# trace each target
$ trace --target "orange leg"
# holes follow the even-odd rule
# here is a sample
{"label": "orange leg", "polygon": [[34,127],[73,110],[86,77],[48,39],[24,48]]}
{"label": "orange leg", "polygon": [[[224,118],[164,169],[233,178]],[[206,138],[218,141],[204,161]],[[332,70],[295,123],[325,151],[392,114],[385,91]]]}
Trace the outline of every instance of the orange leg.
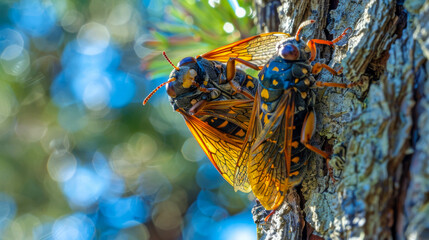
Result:
{"label": "orange leg", "polygon": [[334,83],[328,82],[316,81],[315,84],[318,87],[329,87],[346,88],[351,88],[358,84],[359,83],[352,83],[348,84],[340,83]]}
{"label": "orange leg", "polygon": [[300,140],[303,145],[312,151],[318,154],[326,159],[328,159],[330,154],[317,148],[317,147],[312,146],[309,142],[311,138],[314,134],[315,130],[316,119],[315,115],[313,111],[309,111],[311,112],[308,112],[304,120],[303,128],[302,129],[301,134],[301,138]]}
{"label": "orange leg", "polygon": [[267,222],[270,218],[276,211],[276,209],[275,209],[271,211],[264,219],[265,222]]}
{"label": "orange leg", "polygon": [[255,70],[260,70],[262,69],[258,66],[252,63],[239,58],[229,58],[226,69],[227,73],[227,81],[231,81],[235,76],[236,71],[236,67],[235,65],[236,61],[242,64]]}
{"label": "orange leg", "polygon": [[316,118],[314,112],[310,111],[307,115],[304,120],[303,126],[301,134],[301,142],[305,147],[321,156],[326,159],[326,162],[330,177],[335,184],[335,180],[333,177],[332,169],[329,168],[329,166],[330,154],[308,143],[313,135],[314,135],[315,129]]}
{"label": "orange leg", "polygon": [[242,64],[255,70],[260,70],[262,69],[258,66],[252,63],[239,58],[229,58],[226,68],[226,79],[234,90],[235,92],[234,94],[238,92],[244,95],[248,98],[250,99],[254,99],[252,95],[242,90],[241,87],[236,87],[232,82],[231,80],[235,77],[236,71],[236,61]]}
{"label": "orange leg", "polygon": [[316,43],[318,44],[322,44],[331,46],[335,43],[341,40],[347,33],[347,32],[352,29],[349,27],[350,28],[346,28],[342,34],[338,37],[331,41],[327,40],[316,39],[312,39],[307,42],[307,44],[310,49],[311,53],[310,62],[311,62],[315,59],[317,51],[316,48]]}
{"label": "orange leg", "polygon": [[341,74],[343,69],[341,67],[341,69],[337,71],[325,64],[321,63],[316,63],[312,68],[312,74],[315,75],[319,73],[324,68],[330,72],[331,74],[335,76]]}

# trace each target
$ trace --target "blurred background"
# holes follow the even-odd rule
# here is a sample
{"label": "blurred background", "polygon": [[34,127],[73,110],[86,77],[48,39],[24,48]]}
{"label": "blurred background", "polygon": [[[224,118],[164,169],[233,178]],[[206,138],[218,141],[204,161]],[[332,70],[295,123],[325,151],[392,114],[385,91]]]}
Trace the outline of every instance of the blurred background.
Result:
{"label": "blurred background", "polygon": [[256,239],[256,232],[250,211],[253,198],[247,194],[235,193],[230,185],[223,180],[204,154],[186,127],[181,116],[172,110],[164,89],[159,90],[144,108],[141,103],[147,94],[166,79],[172,68],[160,55],[164,49],[175,64],[185,56],[194,56],[256,33],[253,21],[254,13],[250,1],[238,0],[179,0],[0,0],[0,239],[251,239]]}

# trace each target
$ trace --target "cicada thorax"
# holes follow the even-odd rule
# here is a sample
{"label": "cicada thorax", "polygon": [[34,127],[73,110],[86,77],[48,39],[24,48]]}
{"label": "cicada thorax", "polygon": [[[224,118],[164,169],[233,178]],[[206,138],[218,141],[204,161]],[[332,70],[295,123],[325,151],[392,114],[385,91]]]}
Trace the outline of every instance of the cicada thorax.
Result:
{"label": "cicada thorax", "polygon": [[[241,70],[237,69],[234,79],[226,81],[226,65],[220,62],[207,60],[202,58],[189,58],[185,58],[178,64],[179,70],[173,70],[170,75],[170,78],[175,78],[176,80],[167,84],[166,87],[170,102],[175,110],[180,109],[190,115],[194,115],[204,122],[224,133],[241,138],[244,138],[246,130],[241,124],[234,123],[228,116],[228,109],[224,109],[224,113],[220,110],[215,113],[206,115],[206,111],[199,112],[207,104],[221,104],[225,101],[234,100],[251,100],[248,95],[254,96],[257,88],[258,80]],[[237,91],[239,88],[241,92]]]}

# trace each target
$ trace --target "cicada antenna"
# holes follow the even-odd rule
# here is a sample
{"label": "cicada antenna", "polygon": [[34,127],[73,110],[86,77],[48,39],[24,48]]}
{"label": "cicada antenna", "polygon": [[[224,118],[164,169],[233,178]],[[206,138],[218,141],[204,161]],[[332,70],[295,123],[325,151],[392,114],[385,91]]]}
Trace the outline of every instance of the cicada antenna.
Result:
{"label": "cicada antenna", "polygon": [[161,84],[156,88],[144,99],[143,104],[144,106],[150,98],[162,87],[167,84],[176,80],[176,78],[172,78],[167,81]]}
{"label": "cicada antenna", "polygon": [[299,35],[302,29],[306,26],[314,23],[316,21],[314,20],[307,20],[303,22],[302,22],[299,26],[297,33],[296,32],[295,39],[296,41],[300,41]]}
{"label": "cicada antenna", "polygon": [[162,53],[166,60],[178,71],[180,70],[180,68],[175,66],[167,56],[165,51],[162,52],[164,53]]}

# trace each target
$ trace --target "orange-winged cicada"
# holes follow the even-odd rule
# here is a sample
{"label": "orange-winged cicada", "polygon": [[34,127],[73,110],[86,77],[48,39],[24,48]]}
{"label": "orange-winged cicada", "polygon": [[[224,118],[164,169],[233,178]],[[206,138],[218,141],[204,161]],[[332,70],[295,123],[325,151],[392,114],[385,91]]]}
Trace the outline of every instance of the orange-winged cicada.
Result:
{"label": "orange-winged cicada", "polygon": [[[250,192],[251,188],[247,179],[247,173],[243,173],[244,178],[237,182],[235,178],[238,155],[242,148],[252,112],[254,98],[258,85],[257,79],[236,68],[236,62],[259,71],[275,51],[275,43],[290,36],[284,33],[271,33],[256,36],[221,47],[196,57],[187,57],[183,59],[175,66],[163,52],[164,56],[174,68],[170,75],[169,80],[162,84],[148,95],[143,104],[159,89],[165,85],[173,109],[181,114],[191,132],[212,163],[229,184],[235,186],[235,190]],[[266,43],[272,42],[268,45],[260,45],[261,41]],[[265,51],[257,51],[259,47],[264,47]]]}
{"label": "orange-winged cicada", "polygon": [[318,81],[312,76],[319,73],[323,67],[334,75],[338,75],[341,71],[336,71],[327,65],[319,63],[312,64],[316,56],[316,44],[332,45],[342,39],[351,28],[346,29],[342,35],[331,41],[316,39],[311,39],[306,43],[300,39],[299,34],[303,27],[315,21],[309,20],[301,24],[295,36],[279,41],[276,45],[276,52],[259,73],[259,82],[248,130],[237,164],[235,179],[246,179],[242,174],[247,173],[246,178],[249,182],[253,192],[266,210],[274,210],[281,205],[285,197],[287,190],[300,183],[304,175],[303,168],[306,164],[307,159],[304,155],[308,149],[328,159],[330,154],[313,146],[309,142],[314,133],[316,120],[314,110],[315,98],[314,87],[333,87],[348,88],[354,84],[331,83]]}

